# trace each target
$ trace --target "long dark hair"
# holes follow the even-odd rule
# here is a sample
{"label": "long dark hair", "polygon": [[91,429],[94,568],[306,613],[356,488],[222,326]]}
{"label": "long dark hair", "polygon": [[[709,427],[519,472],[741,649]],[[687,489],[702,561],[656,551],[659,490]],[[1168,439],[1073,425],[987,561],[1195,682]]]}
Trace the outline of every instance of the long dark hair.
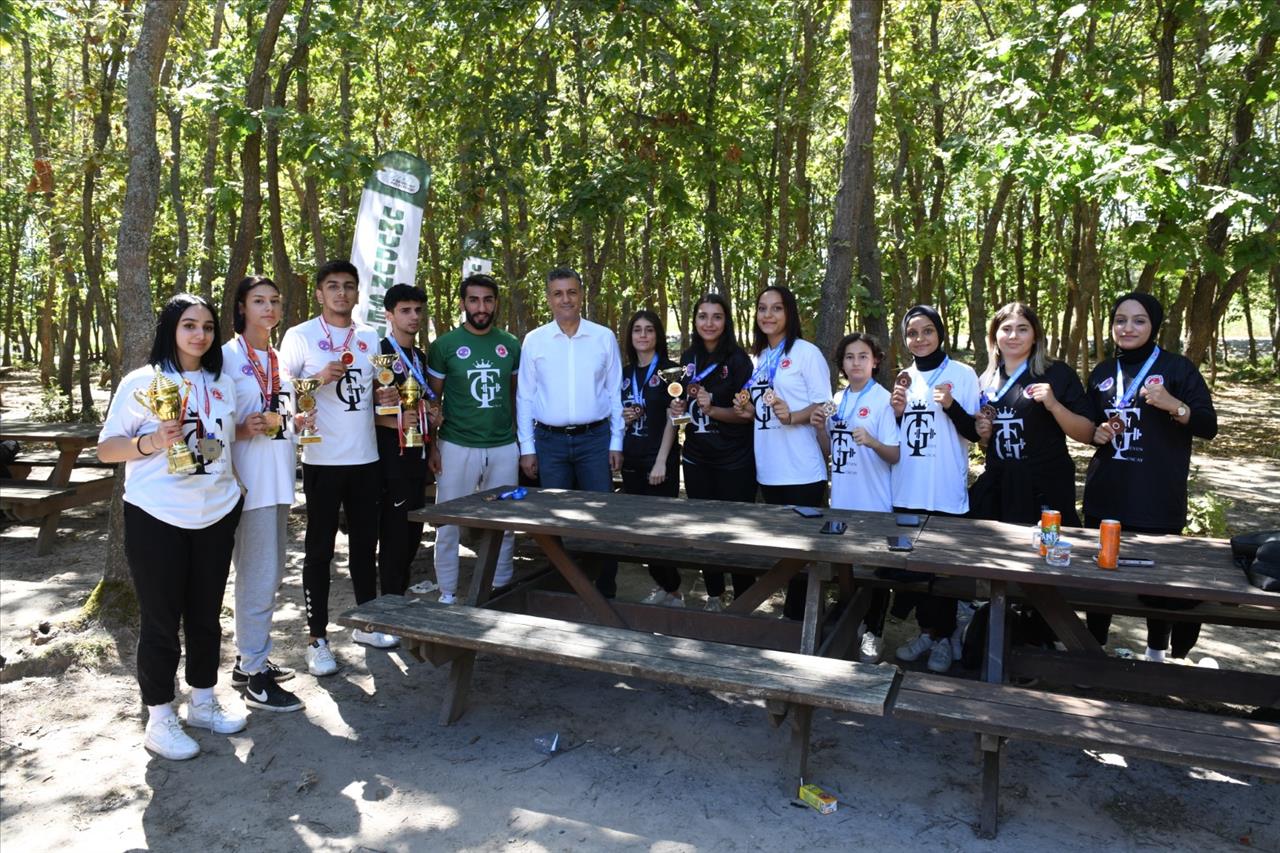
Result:
{"label": "long dark hair", "polygon": [[271,287],[279,294],[280,290],[273,280],[267,277],[259,275],[252,275],[241,280],[236,289],[233,312],[233,328],[236,333],[244,333],[246,325],[246,320],[244,314],[244,304],[250,291],[257,286],[264,285]]}
{"label": "long dark hair", "polygon": [[[795,296],[789,288],[779,285],[774,285],[763,289],[757,297],[757,313],[759,308],[760,298],[766,293],[772,291],[778,293],[782,299],[786,321],[785,340],[783,348],[783,353],[789,353],[796,339],[803,339],[803,332]],[[757,319],[754,323],[754,331],[752,349],[752,353],[757,356],[769,347],[767,335],[760,329]]]}
{"label": "long dark hair", "polygon": [[176,344],[176,333],[181,316],[190,308],[196,306],[205,307],[211,314],[213,325],[212,343],[201,359],[201,367],[217,379],[221,373],[223,361],[218,311],[210,301],[199,295],[188,293],[179,293],[170,298],[161,310],[157,322],[156,331],[148,361],[153,367],[182,372]]}
{"label": "long dark hair", "polygon": [[[740,349],[733,323],[733,315],[728,300],[719,293],[710,292],[702,295],[695,304],[690,314],[690,351],[696,360],[700,361],[704,358],[713,356],[721,358],[722,364],[736,349]],[[698,311],[705,304],[713,304],[721,308],[725,319],[724,328],[714,352],[708,352],[705,342],[697,332],[696,319]]]}
{"label": "long dark hair", "polygon": [[627,323],[625,339],[625,350],[630,364],[638,365],[638,355],[632,339],[635,324],[640,320],[647,320],[654,326],[656,338],[655,357],[660,364],[669,360],[668,344],[663,325],[657,314],[649,309],[642,309],[635,312]]}

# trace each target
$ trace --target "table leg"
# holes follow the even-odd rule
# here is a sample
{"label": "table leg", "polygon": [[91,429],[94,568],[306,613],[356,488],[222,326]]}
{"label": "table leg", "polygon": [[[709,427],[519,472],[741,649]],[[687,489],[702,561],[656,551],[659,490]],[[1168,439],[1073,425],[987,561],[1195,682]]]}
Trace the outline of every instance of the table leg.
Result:
{"label": "table leg", "polygon": [[803,784],[807,773],[807,762],[810,745],[810,736],[813,707],[805,705],[792,705],[791,710],[791,740],[789,754],[789,772],[787,782],[787,795],[793,798],[797,796],[799,785]]}
{"label": "table leg", "polygon": [[822,580],[818,572],[808,572],[803,623],[802,627],[800,653],[809,655],[816,654],[818,630],[823,617]]}
{"label": "table leg", "polygon": [[[989,608],[988,637],[983,676],[984,680],[991,683],[1002,683],[1004,679],[1004,658],[1006,646],[1007,611],[1007,584],[1003,581],[992,581]],[[998,826],[1000,769],[1002,738],[981,733],[978,737],[983,756],[983,779],[979,834],[983,837],[994,838]]]}
{"label": "table leg", "polygon": [[466,600],[466,603],[472,606],[482,606],[488,601],[491,591],[504,531],[488,529],[480,531],[481,540],[477,549],[477,558]]}
{"label": "table leg", "polygon": [[1100,657],[1106,657],[1103,649],[1069,605],[1059,590],[1049,586],[1033,584],[1020,584],[1021,588],[1025,596],[1041,615],[1060,640],[1069,651]]}
{"label": "table leg", "polygon": [[560,537],[542,534],[533,534],[533,538],[561,574],[569,583],[575,592],[600,623],[611,627],[624,628],[629,627],[621,616],[590,580],[564,548]]}
{"label": "table leg", "polygon": [[738,597],[726,608],[726,612],[743,615],[751,613],[774,593],[785,586],[795,574],[805,567],[808,561],[788,558],[777,561],[776,565],[754,582],[744,595]]}
{"label": "table leg", "polygon": [[[73,444],[59,442],[59,456],[52,473],[47,481],[51,486],[66,486],[70,481],[70,476],[83,445],[82,441],[77,441]],[[61,509],[48,512],[41,521],[36,548],[36,554],[42,556],[51,552],[54,544],[61,513]]]}
{"label": "table leg", "polygon": [[457,721],[465,710],[476,654],[473,650],[461,655],[450,663],[449,679],[438,723],[443,726],[447,726]]}
{"label": "table leg", "polygon": [[[454,658],[449,665],[449,679],[442,705],[439,721],[440,725],[451,725],[465,712],[476,655],[475,651],[467,651]],[[465,602],[471,606],[483,606],[489,597],[503,534],[502,530],[483,530],[477,553],[477,558]]]}

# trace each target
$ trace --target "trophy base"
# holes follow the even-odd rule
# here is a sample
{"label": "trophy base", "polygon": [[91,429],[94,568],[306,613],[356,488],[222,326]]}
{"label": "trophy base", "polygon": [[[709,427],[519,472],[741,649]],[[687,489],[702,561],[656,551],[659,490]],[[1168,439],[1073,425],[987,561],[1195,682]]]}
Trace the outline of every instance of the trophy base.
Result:
{"label": "trophy base", "polygon": [[692,419],[691,415],[686,414],[671,417],[671,421],[674,426],[682,426],[691,423]]}
{"label": "trophy base", "polygon": [[187,446],[183,443],[174,445],[167,453],[167,469],[170,474],[180,474],[184,475],[191,474],[198,470],[199,466],[194,456]]}
{"label": "trophy base", "polygon": [[402,411],[399,406],[375,406],[375,414],[379,416],[390,416],[399,415]]}
{"label": "trophy base", "polygon": [[309,445],[322,443],[323,439],[321,435],[304,435],[299,438],[299,445]]}

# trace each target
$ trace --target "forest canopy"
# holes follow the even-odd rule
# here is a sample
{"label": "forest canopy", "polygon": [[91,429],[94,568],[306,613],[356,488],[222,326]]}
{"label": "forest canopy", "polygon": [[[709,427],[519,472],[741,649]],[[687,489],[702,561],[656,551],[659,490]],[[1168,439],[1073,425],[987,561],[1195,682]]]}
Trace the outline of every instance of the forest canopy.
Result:
{"label": "forest canopy", "polygon": [[[739,329],[748,329],[756,291],[775,282],[796,290],[811,339],[858,326],[884,334],[913,302],[938,303],[952,332],[985,360],[985,324],[997,306],[1017,298],[1038,308],[1056,353],[1083,371],[1103,355],[1107,306],[1116,293],[1153,291],[1168,308],[1162,342],[1200,361],[1210,357],[1227,322],[1243,318],[1276,370],[1280,292],[1280,98],[1275,51],[1280,5],[1266,0],[851,0],[544,0],[151,0],[12,0],[0,3],[0,97],[3,103],[0,250],[3,361],[34,360],[71,409],[91,414],[89,383],[119,376],[127,331],[172,292],[191,289],[221,302],[245,273],[269,274],[286,292],[286,328],[312,311],[311,270],[349,251],[361,186],[376,156],[397,149],[422,157],[432,168],[418,271],[437,333],[454,325],[460,261],[471,254],[491,258],[504,287],[503,321],[517,335],[546,320],[542,275],[567,263],[583,273],[587,315],[616,329],[636,307],[653,307],[687,336],[689,304],[706,289],[730,296]],[[154,107],[156,210],[143,257],[150,307],[118,298],[127,239],[128,117],[137,97]],[[132,81],[149,44],[156,50],[153,87]]]}

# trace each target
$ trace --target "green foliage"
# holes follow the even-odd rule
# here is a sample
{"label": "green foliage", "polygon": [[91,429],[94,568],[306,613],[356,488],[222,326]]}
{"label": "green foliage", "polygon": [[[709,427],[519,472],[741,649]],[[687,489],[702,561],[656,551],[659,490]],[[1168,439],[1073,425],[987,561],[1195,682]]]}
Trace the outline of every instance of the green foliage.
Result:
{"label": "green foliage", "polygon": [[1233,502],[1204,487],[1203,483],[1197,477],[1197,469],[1192,472],[1188,485],[1188,504],[1187,523],[1183,531],[1183,535],[1221,538],[1227,535],[1226,511],[1231,508]]}

